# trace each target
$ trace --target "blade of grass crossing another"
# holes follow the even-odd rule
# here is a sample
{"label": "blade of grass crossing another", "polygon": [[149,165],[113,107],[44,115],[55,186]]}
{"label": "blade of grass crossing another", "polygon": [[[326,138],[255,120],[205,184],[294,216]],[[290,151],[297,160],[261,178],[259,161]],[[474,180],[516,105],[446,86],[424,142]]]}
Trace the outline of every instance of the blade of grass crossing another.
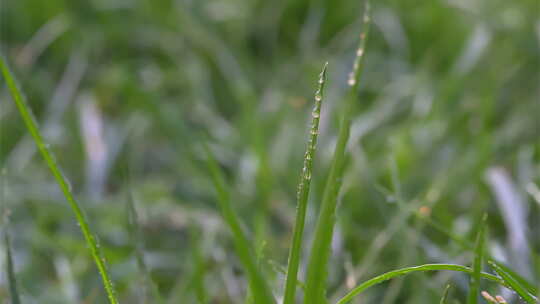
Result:
{"label": "blade of grass crossing another", "polygon": [[473,269],[473,273],[470,277],[470,281],[468,297],[467,304],[478,304],[478,297],[480,293],[480,284],[481,274],[483,263],[484,257],[485,239],[485,235],[487,216],[488,215],[484,214],[482,221],[480,225],[476,240],[474,252]]}
{"label": "blade of grass crossing another", "polygon": [[345,160],[345,152],[349,136],[351,124],[351,108],[355,100],[361,73],[361,66],[369,29],[370,22],[369,11],[369,2],[366,3],[363,19],[363,30],[351,73],[349,74],[348,85],[350,86],[341,122],[336,147],[334,153],[329,175],[327,179],[320,211],[315,230],[315,234],[308,263],[305,297],[304,298],[304,303],[309,304],[321,304],[326,302],[325,288],[327,275],[327,266],[330,253],[333,232],[335,221],[335,211],[342,178],[343,168]]}
{"label": "blade of grass crossing another", "polygon": [[207,154],[207,164],[218,198],[217,200],[221,210],[223,218],[231,230],[237,254],[247,273],[249,283],[254,302],[258,304],[274,304],[275,302],[271,292],[259,269],[255,258],[254,251],[251,247],[248,239],[242,230],[239,218],[232,208],[230,201],[230,197],[226,187],[225,179],[222,172],[217,163],[212,153],[207,145],[203,145]]}
{"label": "blade of grass crossing another", "polygon": [[289,257],[283,304],[293,304],[295,300],[297,280],[297,275],[300,262],[301,247],[302,243],[306,212],[310,188],[313,163],[319,130],[320,115],[326,77],[326,71],[328,63],[325,63],[319,77],[317,90],[315,94],[315,104],[312,112],[312,116],[309,140],[304,157],[304,162],[297,194],[297,206],[295,224]]}
{"label": "blade of grass crossing another", "polygon": [[[355,297],[370,287],[384,282],[393,278],[415,272],[436,271],[444,270],[462,272],[472,274],[473,270],[470,268],[465,266],[452,264],[426,264],[424,265],[416,266],[399,269],[388,272],[373,278],[361,284],[353,289],[346,295],[339,300],[336,304],[345,304],[350,302]],[[505,281],[498,277],[487,273],[481,272],[480,274],[483,279],[486,279],[499,284],[508,288],[511,288]]]}
{"label": "blade of grass crossing another", "polygon": [[492,262],[488,262],[489,264],[508,286],[512,289],[525,301],[530,304],[536,304],[538,300],[535,296],[530,293],[510,274],[494,263]]}
{"label": "blade of grass crossing another", "polygon": [[14,77],[10,71],[4,58],[0,55],[0,69],[19,112],[40,153],[44,159],[57,182],[64,196],[70,205],[75,215],[77,223],[79,225],[102,279],[104,287],[110,303],[117,304],[118,302],[112,282],[106,266],[105,260],[101,252],[97,241],[90,229],[79,203],[75,199],[68,182],[62,173],[51,150],[42,137],[41,132],[27,103],[16,83]]}

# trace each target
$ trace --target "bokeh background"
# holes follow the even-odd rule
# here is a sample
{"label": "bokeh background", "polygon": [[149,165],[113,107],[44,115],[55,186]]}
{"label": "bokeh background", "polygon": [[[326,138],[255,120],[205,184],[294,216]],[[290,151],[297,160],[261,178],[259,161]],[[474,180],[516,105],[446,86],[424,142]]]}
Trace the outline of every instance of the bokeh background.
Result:
{"label": "bokeh background", "polygon": [[[300,174],[317,76],[324,62],[329,61],[329,75],[305,237],[310,240],[337,132],[339,110],[361,28],[362,1],[286,0],[88,0],[0,0],[0,49],[9,61],[47,138],[100,240],[122,303],[156,303],[154,286],[166,303],[243,303],[247,285],[231,243],[230,234],[221,219],[200,144],[207,140],[226,172],[236,209],[250,234],[260,262],[277,295],[281,293],[295,210],[295,193]],[[328,296],[334,299],[367,278],[398,267],[439,262],[470,264],[472,252],[447,234],[472,242],[482,213],[489,213],[489,252],[538,285],[540,272],[540,9],[538,0],[382,0],[371,2],[373,20],[360,92],[357,100],[330,267]],[[2,229],[11,231],[17,279],[24,303],[106,303],[100,280],[71,211],[30,138],[2,81],[0,85],[0,159],[2,172]],[[443,272],[416,275],[386,283],[363,294],[358,303],[438,303],[445,285],[452,282],[451,299],[463,303],[467,290],[466,276]],[[0,279],[0,302],[8,301],[7,281],[4,274]],[[505,292],[488,283],[482,287],[493,293]],[[5,269],[5,248],[2,243],[0,266]],[[136,222],[129,207],[131,203],[137,212]]]}

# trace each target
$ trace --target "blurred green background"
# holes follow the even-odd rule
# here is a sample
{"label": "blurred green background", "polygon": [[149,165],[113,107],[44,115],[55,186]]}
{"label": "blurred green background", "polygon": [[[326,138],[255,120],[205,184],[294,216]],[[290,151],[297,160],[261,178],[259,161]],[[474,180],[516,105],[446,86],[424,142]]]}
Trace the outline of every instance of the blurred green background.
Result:
{"label": "blurred green background", "polygon": [[[166,303],[195,303],[203,297],[210,303],[243,303],[247,283],[233,250],[230,235],[220,217],[200,144],[208,140],[227,176],[235,204],[252,239],[262,266],[277,294],[281,294],[295,207],[295,195],[308,133],[308,125],[318,73],[325,61],[329,61],[329,74],[305,238],[310,239],[337,133],[339,110],[361,28],[362,1],[151,0],[1,0],[0,5],[0,48],[11,64],[45,134],[101,242],[122,303],[156,303],[148,279],[137,263],[137,253],[143,254],[150,276]],[[473,240],[482,212],[489,213],[489,252],[538,285],[540,275],[540,3],[536,0],[407,0],[372,0],[373,24],[367,48],[365,69],[356,106],[330,267],[329,296],[334,299],[359,282],[397,267],[440,262],[470,264],[472,253],[416,215],[416,211],[464,240]],[[36,150],[2,81],[0,89],[0,158],[2,169],[2,228],[12,235],[16,275],[24,303],[106,303],[101,282],[70,209]],[[463,302],[467,291],[467,277],[443,272],[417,275],[383,284],[365,293],[358,303],[437,303],[446,284],[452,282],[451,299]],[[128,203],[131,199],[138,213],[138,225],[130,225]],[[0,277],[0,302],[8,299],[6,275]],[[5,270],[5,249],[2,245],[0,266]],[[498,287],[486,284],[481,287],[499,294]]]}

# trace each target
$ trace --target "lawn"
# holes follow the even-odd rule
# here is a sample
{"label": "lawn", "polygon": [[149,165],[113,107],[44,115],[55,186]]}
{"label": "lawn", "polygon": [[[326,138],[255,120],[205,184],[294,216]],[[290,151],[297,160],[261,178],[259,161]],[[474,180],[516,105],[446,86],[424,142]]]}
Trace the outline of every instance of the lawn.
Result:
{"label": "lawn", "polygon": [[267,1],[257,0],[110,0],[70,1],[0,0],[0,303],[157,303],[244,304],[446,303],[450,304],[505,303],[538,303],[540,283],[540,6],[537,0],[400,1],[328,0]]}

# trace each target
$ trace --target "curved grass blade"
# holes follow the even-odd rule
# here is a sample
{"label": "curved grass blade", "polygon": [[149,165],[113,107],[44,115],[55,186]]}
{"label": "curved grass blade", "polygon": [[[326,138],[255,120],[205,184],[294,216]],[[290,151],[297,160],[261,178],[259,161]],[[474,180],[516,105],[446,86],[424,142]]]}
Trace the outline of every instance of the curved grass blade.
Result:
{"label": "curved grass blade", "polygon": [[483,263],[485,243],[485,235],[487,216],[488,215],[484,214],[482,221],[480,225],[476,240],[474,252],[473,271],[472,275],[470,277],[470,281],[468,297],[468,304],[478,304],[478,296],[480,292],[480,284],[481,274]]}
{"label": "curved grass blade", "polygon": [[310,188],[313,163],[319,130],[319,125],[320,115],[326,77],[326,71],[328,63],[325,63],[319,77],[317,89],[315,95],[315,103],[312,115],[312,119],[309,139],[304,158],[304,162],[297,194],[297,210],[291,248],[289,258],[284,296],[284,304],[293,304],[295,299],[297,280],[297,275],[300,262],[301,247],[305,222],[305,218]]}
{"label": "curved grass blade", "polygon": [[356,94],[361,74],[361,66],[369,29],[370,22],[369,11],[369,2],[366,3],[363,19],[363,29],[353,68],[349,76],[348,83],[350,87],[345,106],[340,126],[338,137],[329,175],[326,182],[320,213],[316,224],[314,240],[311,249],[311,253],[308,264],[304,303],[309,304],[321,304],[326,302],[325,291],[325,287],[327,275],[327,266],[330,253],[330,249],[335,221],[335,211],[343,173],[343,168],[345,160],[345,152],[349,136],[351,124],[351,110],[356,99]]}
{"label": "curved grass blade", "polygon": [[[416,266],[399,269],[388,272],[371,279],[361,284],[353,289],[346,295],[339,300],[336,304],[343,304],[348,303],[356,296],[372,286],[379,284],[396,277],[416,272],[445,270],[462,272],[472,274],[473,270],[470,268],[465,266],[452,264],[426,264],[424,265]],[[481,272],[481,277],[509,288],[511,288],[505,281],[498,277],[487,273]]]}
{"label": "curved grass blade", "polygon": [[496,264],[492,262],[488,262],[489,264],[508,286],[512,289],[524,300],[529,304],[533,304],[537,303],[538,299],[530,293],[511,275]]}
{"label": "curved grass blade", "polygon": [[218,202],[224,219],[232,232],[237,254],[247,273],[248,279],[254,302],[258,304],[272,304],[275,302],[271,292],[258,268],[253,249],[252,249],[248,240],[241,227],[240,221],[237,215],[231,206],[229,194],[227,190],[224,176],[209,148],[203,144],[207,154],[207,165],[210,172],[213,183],[218,196]]}
{"label": "curved grass blade", "polygon": [[[451,232],[440,224],[433,220],[427,217],[423,216],[418,216],[418,218],[425,222],[432,227],[438,231],[446,235],[454,241],[464,249],[470,250],[474,250],[474,244],[463,238]],[[530,292],[532,294],[538,294],[540,291],[540,289],[535,286],[522,276],[518,273],[514,271],[500,262],[495,260],[488,252],[484,252],[488,263],[494,263],[508,273]]]}
{"label": "curved grass blade", "polygon": [[12,255],[11,244],[7,229],[5,230],[4,237],[4,241],[6,249],[6,270],[11,301],[12,304],[21,304],[20,297],[18,291],[13,262]]}
{"label": "curved grass blade", "polygon": [[452,285],[448,284],[447,285],[443,293],[443,296],[442,296],[440,301],[439,304],[447,304],[447,300],[451,286]]}
{"label": "curved grass blade", "polygon": [[79,203],[75,200],[67,180],[62,174],[53,154],[49,147],[45,142],[42,136],[39,128],[26,101],[16,83],[14,77],[10,71],[4,58],[0,54],[0,69],[6,82],[14,101],[27,128],[49,168],[56,180],[64,196],[70,205],[75,215],[78,225],[79,225],[102,279],[104,287],[110,303],[114,304],[118,303],[113,285],[106,267],[105,261],[101,252],[97,241],[90,229]]}

